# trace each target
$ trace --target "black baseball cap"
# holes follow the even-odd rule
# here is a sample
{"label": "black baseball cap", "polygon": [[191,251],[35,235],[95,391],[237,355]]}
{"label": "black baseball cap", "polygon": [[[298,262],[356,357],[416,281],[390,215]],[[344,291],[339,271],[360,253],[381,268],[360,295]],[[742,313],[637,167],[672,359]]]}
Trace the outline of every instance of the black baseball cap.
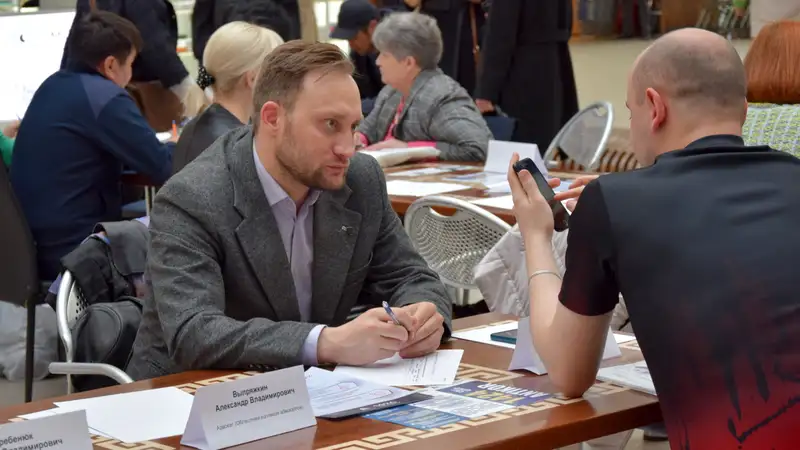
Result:
{"label": "black baseball cap", "polygon": [[337,39],[348,40],[354,38],[359,32],[367,27],[371,21],[380,19],[379,9],[367,0],[347,0],[342,3],[338,16],[338,22],[330,34],[330,38]]}

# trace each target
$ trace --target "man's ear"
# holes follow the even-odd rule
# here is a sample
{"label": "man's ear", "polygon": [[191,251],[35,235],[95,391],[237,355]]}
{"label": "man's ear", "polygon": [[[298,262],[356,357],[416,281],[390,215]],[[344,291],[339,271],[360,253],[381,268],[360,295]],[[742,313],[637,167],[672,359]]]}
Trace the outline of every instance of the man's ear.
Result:
{"label": "man's ear", "polygon": [[664,99],[654,88],[648,88],[645,93],[645,101],[650,111],[651,117],[651,131],[656,131],[662,127],[667,118],[667,106],[664,101]]}
{"label": "man's ear", "polygon": [[97,71],[107,78],[110,78],[110,76],[113,72],[114,66],[118,64],[114,56],[109,55],[96,67]]}
{"label": "man's ear", "polygon": [[377,27],[378,22],[376,19],[372,19],[374,20],[371,20],[367,28],[370,36],[374,33],[375,28]]}
{"label": "man's ear", "polygon": [[262,106],[260,113],[260,118],[261,122],[259,126],[270,131],[270,133],[275,133],[279,127],[282,120],[282,108],[277,102],[269,101]]}

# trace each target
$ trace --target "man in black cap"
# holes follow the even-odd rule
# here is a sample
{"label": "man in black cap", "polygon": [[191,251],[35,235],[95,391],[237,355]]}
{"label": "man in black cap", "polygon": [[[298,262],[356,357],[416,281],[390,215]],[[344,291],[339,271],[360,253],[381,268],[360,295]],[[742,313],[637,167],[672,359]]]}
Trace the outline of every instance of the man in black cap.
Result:
{"label": "man in black cap", "polygon": [[342,3],[338,16],[338,22],[330,34],[331,39],[338,39],[347,40],[351,49],[350,57],[355,67],[355,79],[359,88],[362,101],[362,111],[364,115],[369,114],[374,104],[374,100],[384,85],[381,75],[376,63],[377,53],[372,42],[372,34],[381,18],[392,11],[391,9],[379,9],[367,0],[347,0]]}

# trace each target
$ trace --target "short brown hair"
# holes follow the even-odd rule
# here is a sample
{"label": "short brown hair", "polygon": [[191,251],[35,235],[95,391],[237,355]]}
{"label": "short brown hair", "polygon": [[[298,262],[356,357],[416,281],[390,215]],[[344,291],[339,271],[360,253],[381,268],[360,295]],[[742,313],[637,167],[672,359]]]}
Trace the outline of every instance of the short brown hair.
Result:
{"label": "short brown hair", "polygon": [[290,111],[308,73],[319,71],[323,76],[331,72],[346,72],[352,74],[354,69],[353,64],[345,54],[334,44],[316,42],[312,43],[298,40],[294,40],[276,47],[264,60],[261,66],[254,91],[253,100],[254,112],[253,123],[256,128],[260,120],[260,112],[263,105],[269,101],[277,102]]}
{"label": "short brown hair", "polygon": [[744,61],[748,81],[747,88],[747,100],[754,103],[800,104],[800,80],[798,80],[798,69],[800,69],[800,22],[792,21],[780,21],[769,24],[763,28],[752,42]]}

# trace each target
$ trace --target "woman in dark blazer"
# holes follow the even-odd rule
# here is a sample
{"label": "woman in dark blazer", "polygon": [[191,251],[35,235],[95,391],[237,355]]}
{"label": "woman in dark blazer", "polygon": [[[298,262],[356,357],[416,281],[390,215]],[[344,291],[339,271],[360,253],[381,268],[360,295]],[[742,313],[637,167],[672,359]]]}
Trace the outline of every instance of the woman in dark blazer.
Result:
{"label": "woman in dark blazer", "polygon": [[543,153],[561,127],[578,111],[578,101],[574,76],[568,44],[572,26],[572,3],[567,0],[504,0],[492,2],[484,44],[481,50],[481,70],[475,96],[479,109],[484,113],[493,110],[496,104],[508,115],[518,119],[513,141],[535,143]]}
{"label": "woman in dark blazer", "polygon": [[173,174],[178,172],[198,156],[218,138],[231,130],[239,127],[248,122],[251,115],[253,90],[255,79],[261,63],[268,53],[283,42],[279,35],[271,30],[255,25],[239,21],[234,21],[222,26],[213,33],[205,46],[198,84],[204,88],[211,88],[215,102],[202,113],[189,122],[183,130],[173,153]]}

